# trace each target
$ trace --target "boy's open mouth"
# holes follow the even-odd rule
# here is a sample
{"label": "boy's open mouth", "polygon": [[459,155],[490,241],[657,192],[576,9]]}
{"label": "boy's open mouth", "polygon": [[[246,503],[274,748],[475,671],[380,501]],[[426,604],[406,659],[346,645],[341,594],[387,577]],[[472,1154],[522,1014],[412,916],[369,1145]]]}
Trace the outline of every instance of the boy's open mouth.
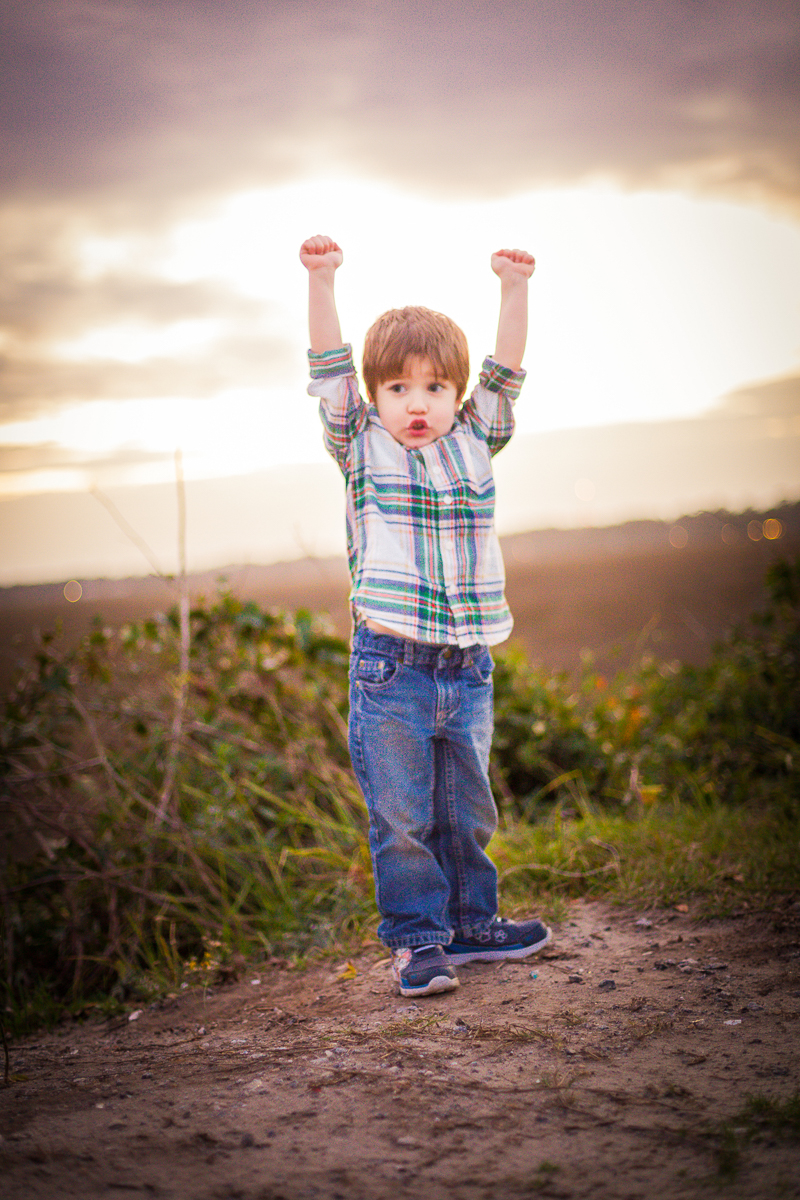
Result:
{"label": "boy's open mouth", "polygon": [[427,428],[427,422],[423,419],[416,419],[411,422],[409,427],[411,432],[424,432]]}

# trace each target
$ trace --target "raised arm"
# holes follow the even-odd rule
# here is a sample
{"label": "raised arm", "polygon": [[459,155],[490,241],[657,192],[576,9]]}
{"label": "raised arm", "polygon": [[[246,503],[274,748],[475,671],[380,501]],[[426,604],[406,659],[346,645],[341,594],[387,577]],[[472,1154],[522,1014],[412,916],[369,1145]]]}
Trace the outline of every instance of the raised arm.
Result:
{"label": "raised arm", "polygon": [[535,269],[535,259],[527,252],[515,249],[501,249],[492,255],[491,267],[501,280],[501,302],[494,359],[501,365],[513,370],[520,370],[527,338],[528,312],[528,282]]}
{"label": "raised arm", "polygon": [[334,273],[343,261],[343,253],[335,241],[324,235],[318,235],[305,240],[300,249],[300,258],[309,273],[309,325],[310,349],[317,354],[342,347],[343,341],[334,296]]}

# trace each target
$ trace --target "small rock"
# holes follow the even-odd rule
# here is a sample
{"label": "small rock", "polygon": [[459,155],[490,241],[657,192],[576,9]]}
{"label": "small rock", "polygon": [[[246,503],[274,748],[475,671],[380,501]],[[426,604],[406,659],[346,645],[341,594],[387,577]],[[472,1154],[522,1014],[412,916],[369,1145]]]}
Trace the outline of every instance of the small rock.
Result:
{"label": "small rock", "polygon": [[616,982],[612,979],[605,979],[598,984],[599,990],[606,991],[611,991],[616,989]]}
{"label": "small rock", "polygon": [[584,978],[579,975],[575,974],[569,976],[568,981],[571,984],[584,984],[585,982]]}
{"label": "small rock", "polygon": [[646,928],[651,928],[653,924],[652,920],[642,917],[635,921],[635,925],[639,927]]}
{"label": "small rock", "polygon": [[254,1146],[255,1142],[254,1136],[251,1133],[247,1132],[242,1135],[241,1142],[241,1146],[244,1148],[248,1148]]}

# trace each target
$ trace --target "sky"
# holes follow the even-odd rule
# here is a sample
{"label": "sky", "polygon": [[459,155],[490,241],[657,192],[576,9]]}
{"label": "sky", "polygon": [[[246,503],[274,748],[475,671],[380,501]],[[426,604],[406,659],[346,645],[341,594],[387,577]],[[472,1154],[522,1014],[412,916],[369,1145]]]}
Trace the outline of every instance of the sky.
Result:
{"label": "sky", "polygon": [[344,335],[357,353],[371,320],[387,308],[417,302],[449,313],[468,333],[474,375],[494,341],[499,291],[488,260],[498,246],[522,246],[535,254],[525,386],[517,408],[517,436],[496,461],[500,532],[653,517],[670,520],[701,508],[764,506],[800,497],[800,15],[783,0],[493,1],[345,0],[334,5],[246,0],[41,0],[3,7],[0,27],[0,585],[147,573],[154,557],[167,572],[177,563],[176,451],[187,491],[189,569],[343,552],[343,483],[322,449],[315,404],[306,395],[306,279],[296,251],[310,233],[329,232],[345,249],[336,287]]}

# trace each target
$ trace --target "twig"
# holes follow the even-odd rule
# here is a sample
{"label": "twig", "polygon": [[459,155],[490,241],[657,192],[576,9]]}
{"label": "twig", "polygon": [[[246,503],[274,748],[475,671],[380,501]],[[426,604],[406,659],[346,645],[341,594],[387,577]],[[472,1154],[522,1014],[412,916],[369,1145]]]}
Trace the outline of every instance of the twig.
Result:
{"label": "twig", "polygon": [[2,1041],[4,1056],[4,1087],[10,1086],[10,1080],[9,1075],[10,1067],[9,1052],[4,1025],[0,1017],[0,1035]]}
{"label": "twig", "polygon": [[[23,774],[9,777],[7,781],[9,786],[19,785],[51,778],[56,778],[66,775],[76,774],[93,767],[105,764],[104,758],[99,757],[78,762],[70,767],[63,767],[41,772],[30,772]],[[11,798],[0,797],[0,803],[6,802],[11,803]]]}
{"label": "twig", "polygon": [[148,545],[127,521],[109,498],[96,487],[91,487],[90,492],[107,510],[115,521],[130,540],[136,545],[153,569],[156,575],[172,586],[172,581],[162,570],[155,556]]}
{"label": "twig", "polygon": [[181,450],[177,449],[175,454],[176,483],[178,510],[179,587],[179,620],[180,634],[179,667],[169,751],[162,788],[156,813],[156,827],[164,822],[173,793],[179,749],[183,728],[189,677],[190,641],[189,600],[186,569],[186,518],[185,489]]}
{"label": "twig", "polygon": [[549,874],[572,878],[581,878],[602,873],[608,871],[618,870],[618,862],[610,862],[598,868],[579,871],[568,871],[545,864],[535,863],[529,863],[521,864],[507,868],[498,877],[499,881],[503,881],[509,876],[520,871],[533,870],[542,871]]}

